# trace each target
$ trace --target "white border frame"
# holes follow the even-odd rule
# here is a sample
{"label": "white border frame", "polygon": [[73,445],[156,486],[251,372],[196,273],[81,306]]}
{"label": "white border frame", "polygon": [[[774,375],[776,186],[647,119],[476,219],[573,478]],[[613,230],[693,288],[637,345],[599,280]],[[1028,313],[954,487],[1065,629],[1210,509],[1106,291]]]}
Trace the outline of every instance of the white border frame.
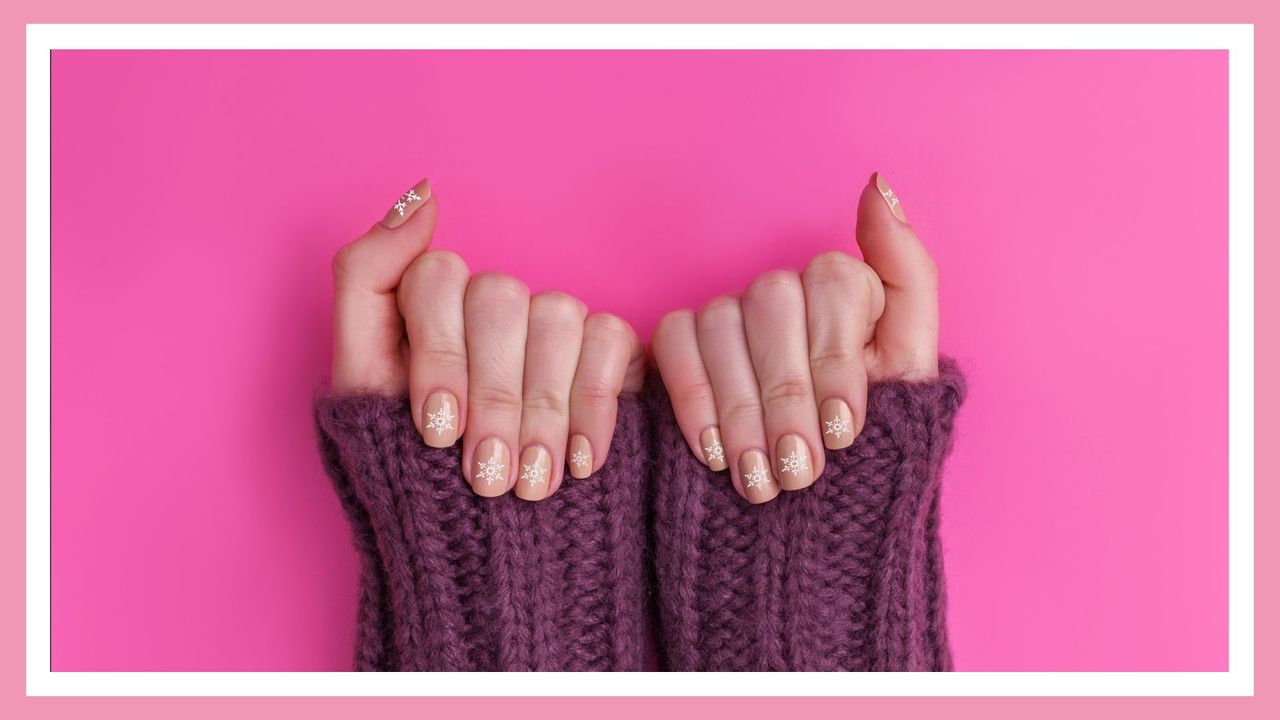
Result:
{"label": "white border frame", "polygon": [[[27,578],[27,691],[29,695],[107,696],[590,695],[948,695],[1103,695],[1253,695],[1254,682],[1254,430],[1253,25],[459,25],[27,25]],[[57,49],[267,49],[1202,49],[1229,50],[1229,672],[1167,673],[1029,673],[849,674],[784,673],[763,682],[755,673],[703,673],[601,674],[588,683],[569,673],[511,673],[496,682],[485,673],[441,673],[424,677],[401,673],[50,672],[50,51]]]}

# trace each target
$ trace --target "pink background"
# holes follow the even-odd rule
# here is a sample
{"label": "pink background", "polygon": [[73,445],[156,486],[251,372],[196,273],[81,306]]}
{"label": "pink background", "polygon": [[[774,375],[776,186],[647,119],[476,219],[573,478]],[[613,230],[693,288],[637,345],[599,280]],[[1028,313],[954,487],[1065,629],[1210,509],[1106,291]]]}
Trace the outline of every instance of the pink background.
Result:
{"label": "pink background", "polygon": [[921,53],[786,52],[571,53],[567,52],[165,53],[57,52],[53,59],[53,639],[54,670],[334,670],[349,667],[357,565],[342,514],[316,458],[307,402],[328,360],[328,255],[375,220],[404,187],[428,174],[443,205],[437,245],[460,251],[474,269],[497,268],[523,277],[534,289],[561,288],[629,318],[645,336],[661,313],[743,286],[755,273],[833,248],[852,249],[853,202],[871,170],[884,171],[943,271],[943,349],[961,360],[972,382],[947,480],[944,527],[956,663],[963,670],[1226,670],[1226,54],[1214,52]]}

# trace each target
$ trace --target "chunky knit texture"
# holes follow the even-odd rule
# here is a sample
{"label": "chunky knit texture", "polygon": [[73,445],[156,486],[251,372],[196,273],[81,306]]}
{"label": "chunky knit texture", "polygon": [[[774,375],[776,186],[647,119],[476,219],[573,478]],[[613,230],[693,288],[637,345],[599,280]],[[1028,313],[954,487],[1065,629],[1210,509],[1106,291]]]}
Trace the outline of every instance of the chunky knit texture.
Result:
{"label": "chunky knit texture", "polygon": [[460,445],[445,450],[426,447],[412,422],[407,398],[321,395],[316,398],[315,413],[323,460],[349,518],[362,563],[355,659],[356,670],[552,670],[645,670],[646,567],[645,466],[648,451],[645,419],[637,398],[622,398],[611,453],[601,470],[587,480],[565,479],[558,492],[543,502],[530,503],[508,495],[490,500],[473,494],[459,471]]}
{"label": "chunky knit texture", "polygon": [[713,473],[695,459],[674,422],[671,406],[658,385],[652,385],[648,400],[654,435],[654,535],[662,647],[668,669],[719,671],[938,671],[951,669],[945,619],[945,591],[939,537],[938,501],[941,464],[950,446],[953,419],[966,389],[953,362],[943,361],[939,381],[926,383],[883,382],[870,387],[867,425],[851,448],[826,452],[826,471],[805,491],[784,492],[768,504],[748,505],[733,489],[726,473]]}
{"label": "chunky knit texture", "polygon": [[878,383],[870,388],[867,426],[852,447],[826,453],[826,470],[813,486],[753,507],[736,494],[726,473],[713,473],[696,460],[680,433],[661,382],[652,377],[641,398],[622,398],[613,445],[604,467],[588,480],[566,479],[557,493],[543,502],[475,496],[459,473],[459,448],[426,448],[412,423],[407,398],[319,395],[314,406],[324,462],[351,523],[362,566],[355,664],[357,670],[644,670],[648,597],[655,588],[659,602],[658,646],[666,670],[950,670],[943,575],[938,533],[939,478],[965,385],[954,363],[944,360],[938,381]]}

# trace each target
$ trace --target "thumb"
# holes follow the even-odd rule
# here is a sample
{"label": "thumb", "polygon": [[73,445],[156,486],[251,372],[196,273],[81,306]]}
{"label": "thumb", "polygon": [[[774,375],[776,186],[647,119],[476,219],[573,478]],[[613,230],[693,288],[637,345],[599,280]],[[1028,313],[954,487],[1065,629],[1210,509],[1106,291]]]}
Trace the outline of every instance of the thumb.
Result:
{"label": "thumb", "polygon": [[423,179],[400,197],[380,222],[359,238],[340,249],[335,255],[332,264],[334,283],[334,349],[331,385],[336,392],[363,390],[393,394],[403,392],[407,385],[407,370],[401,348],[405,328],[396,301],[395,290],[404,271],[430,244],[437,220],[438,204],[427,180]]}
{"label": "thumb", "polygon": [[876,325],[868,371],[871,380],[892,379],[922,380],[935,378],[938,373],[938,283],[935,263],[906,220],[901,201],[879,173],[873,173],[859,200],[856,236],[866,263],[879,275],[885,290],[885,310]]}

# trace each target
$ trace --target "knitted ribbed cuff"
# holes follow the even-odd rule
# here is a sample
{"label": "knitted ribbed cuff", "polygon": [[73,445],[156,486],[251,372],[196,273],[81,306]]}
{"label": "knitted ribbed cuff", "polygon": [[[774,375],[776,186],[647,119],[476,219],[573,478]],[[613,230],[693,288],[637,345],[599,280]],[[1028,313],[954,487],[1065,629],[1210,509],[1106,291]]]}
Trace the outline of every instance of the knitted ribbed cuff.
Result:
{"label": "knitted ribbed cuff", "polygon": [[323,460],[351,523],[362,566],[355,662],[356,670],[449,671],[488,670],[642,670],[645,666],[645,457],[648,445],[647,426],[638,399],[622,397],[612,447],[603,468],[586,480],[566,478],[555,495],[535,504],[508,495],[490,499],[475,495],[460,473],[460,446],[441,450],[427,447],[413,425],[407,397],[338,396],[321,393],[314,404]]}
{"label": "knitted ribbed cuff", "polygon": [[953,420],[966,390],[956,364],[943,360],[939,380],[925,383],[890,382],[871,385],[866,426],[852,447],[826,453],[826,471],[808,490],[782,493],[770,502],[751,506],[734,491],[727,473],[713,473],[695,458],[675,424],[668,399],[660,385],[652,381],[646,395],[655,441],[654,528],[662,647],[665,663],[671,670],[918,671],[951,669],[945,618],[945,587],[938,533],[938,495],[941,464],[949,449]]}

